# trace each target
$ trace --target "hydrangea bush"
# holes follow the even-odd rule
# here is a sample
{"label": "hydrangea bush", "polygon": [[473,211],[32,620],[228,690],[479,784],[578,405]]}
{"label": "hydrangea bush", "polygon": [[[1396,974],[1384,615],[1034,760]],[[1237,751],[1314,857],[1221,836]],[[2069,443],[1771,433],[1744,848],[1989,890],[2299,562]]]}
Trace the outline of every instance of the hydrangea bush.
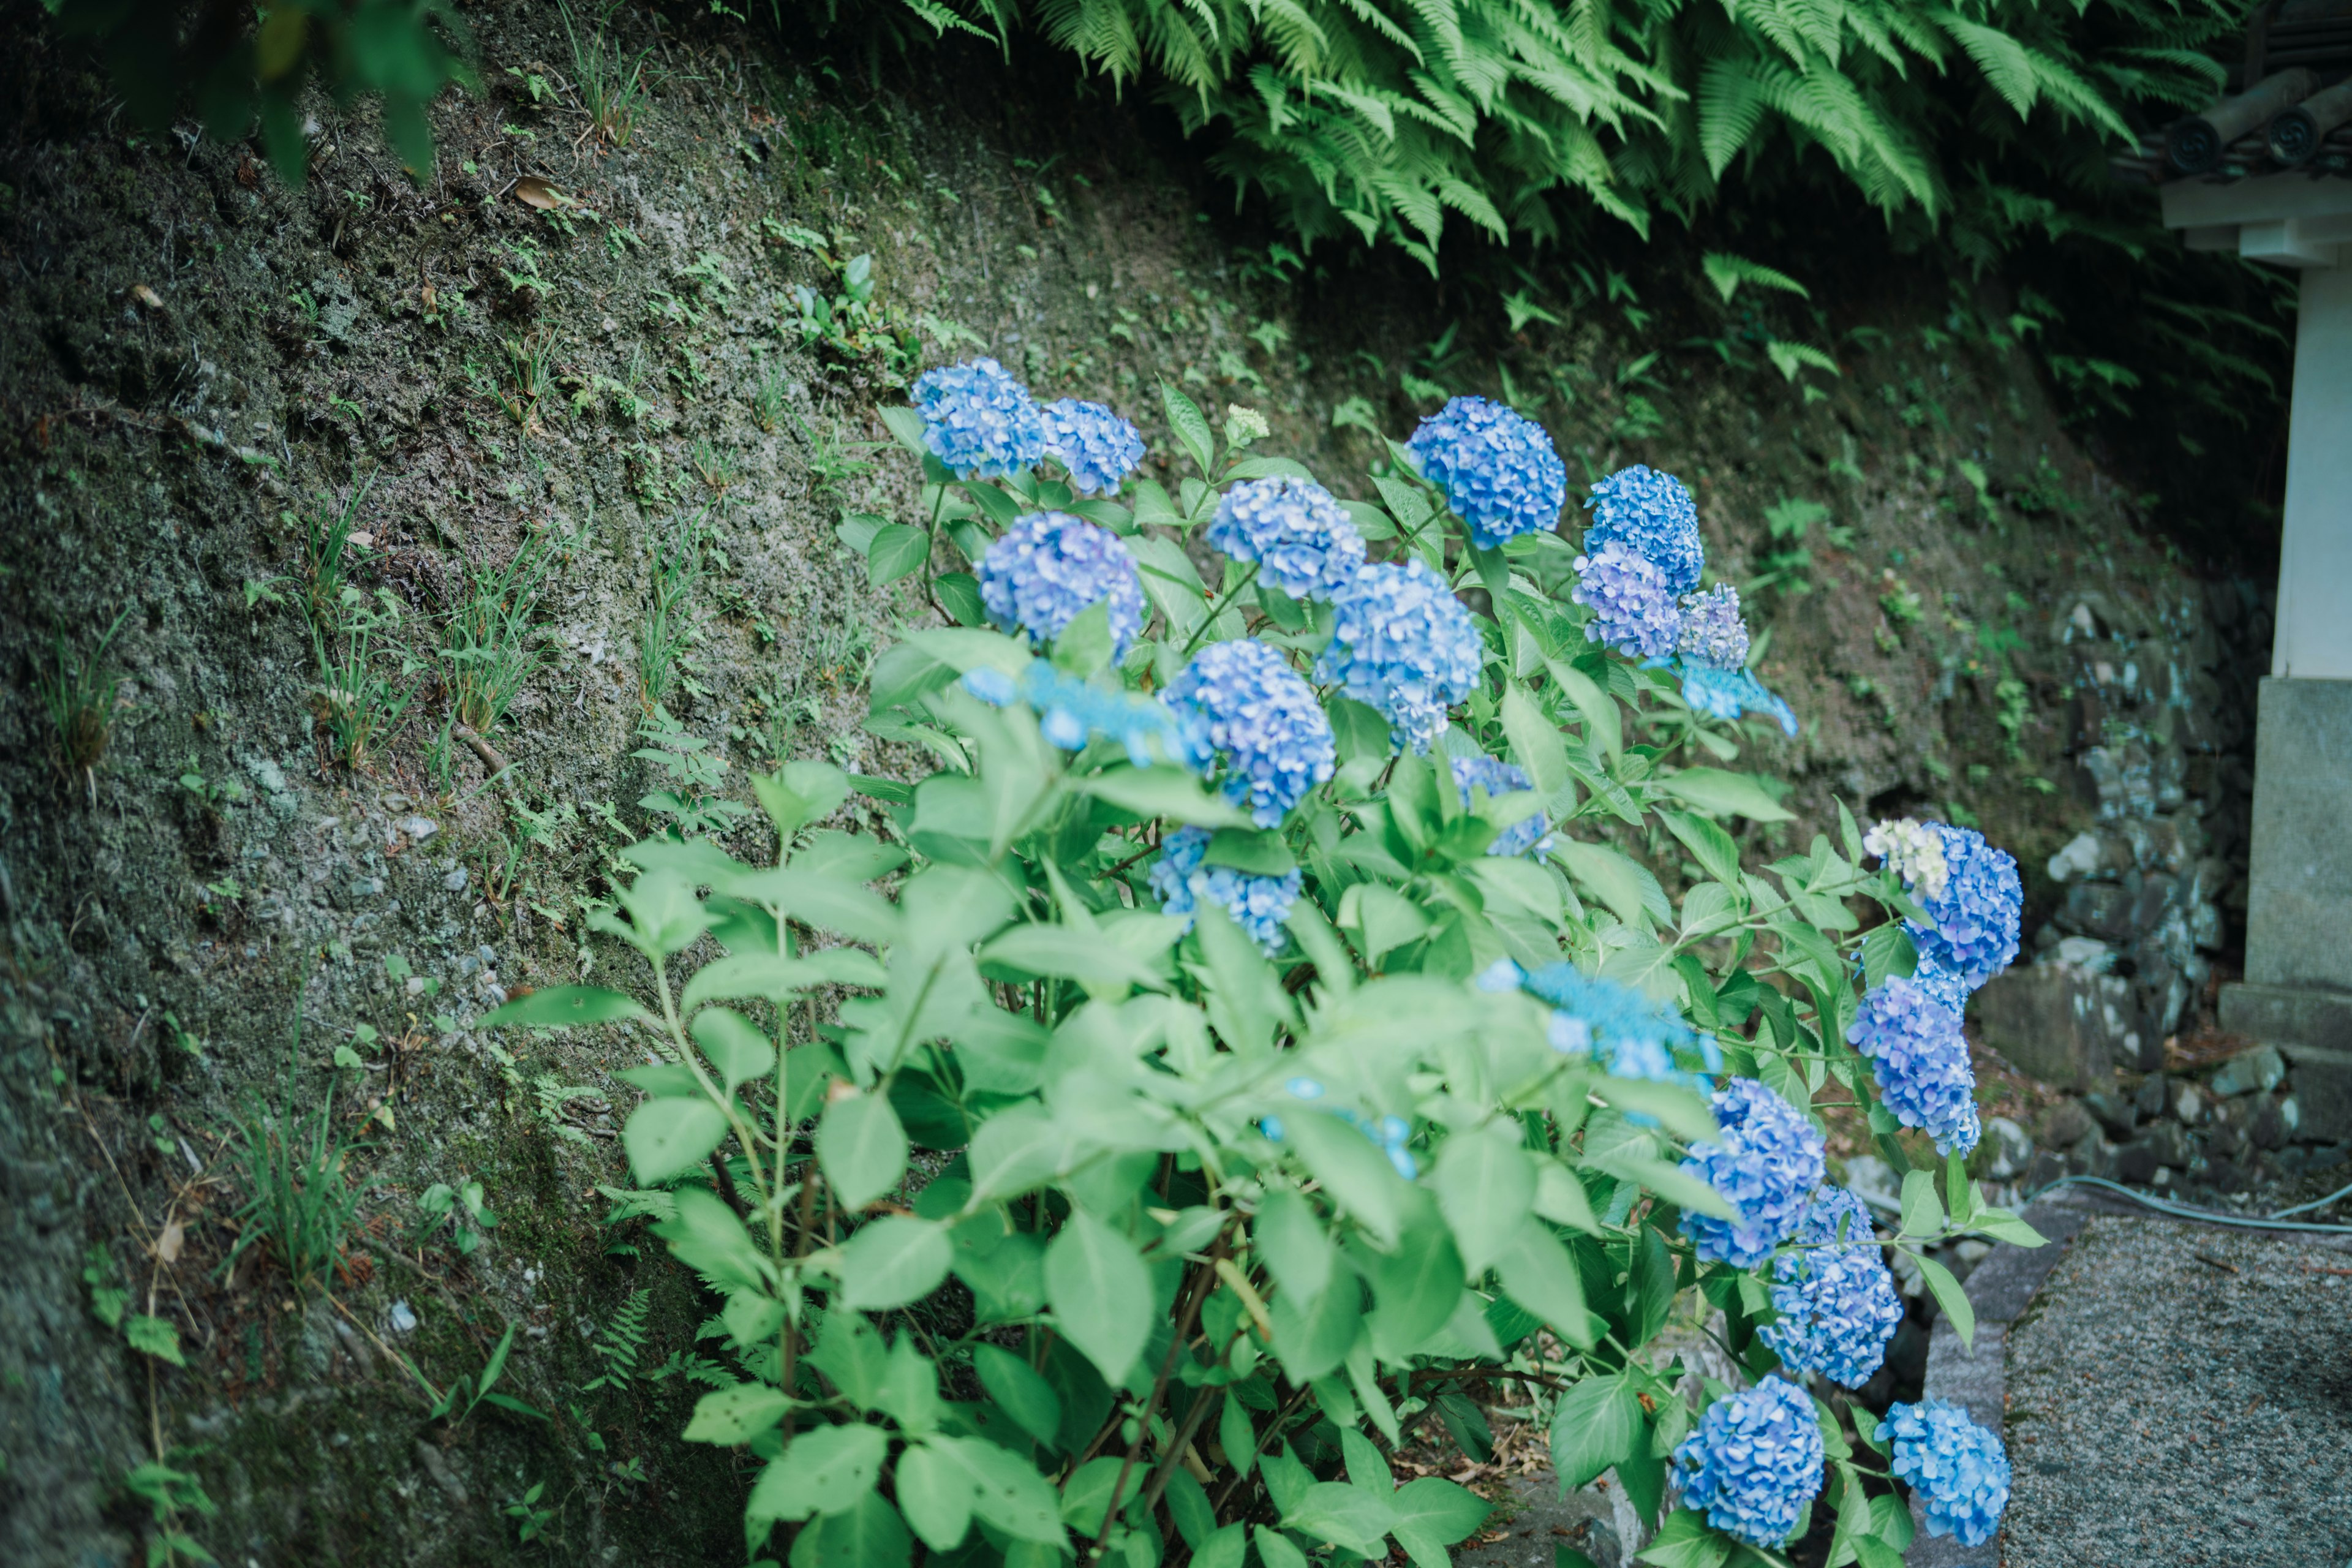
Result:
{"label": "hydrangea bush", "polygon": [[[1958,1158],[1970,1085],[1951,1006],[2015,952],[2015,867],[1979,838],[1933,824],[1856,825],[1743,864],[1790,820],[1768,780],[1724,765],[1795,719],[1751,671],[1736,594],[1708,588],[1691,498],[1671,477],[1634,468],[1598,485],[1585,537],[1559,533],[1559,463],[1538,428],[1494,405],[1453,405],[1370,476],[1376,500],[1341,501],[1291,461],[1248,454],[1265,421],[1234,409],[1223,435],[1172,389],[1161,410],[1191,469],[1171,490],[1139,473],[1123,417],[1086,404],[1047,408],[986,361],[932,372],[886,421],[924,475],[917,512],[842,524],[877,586],[919,576],[926,616],[873,666],[869,730],[933,771],[886,779],[803,760],[751,782],[765,826],[640,842],[593,930],[643,962],[629,987],[551,986],[507,1004],[497,1026],[609,1030],[637,1060],[614,1220],[643,1222],[709,1293],[704,1340],[727,1358],[683,1436],[741,1452],[748,1555],[800,1568],[908,1568],[917,1544],[948,1564],[1305,1568],[1404,1555],[1433,1568],[1487,1515],[1485,1500],[1433,1475],[1397,1485],[1387,1453],[1431,1417],[1474,1454],[1492,1440],[1466,1388],[1505,1375],[1535,1392],[1564,1487],[1612,1472],[1641,1516],[1649,1563],[1744,1564],[1832,1516],[1835,1562],[1892,1563],[1912,1530],[1897,1479],[1924,1499],[1931,1524],[1981,1540],[2006,1497],[1998,1439],[1937,1406],[1880,1421],[1849,1404],[1899,1319],[1884,1249],[1903,1248],[1965,1332],[1967,1300],[1925,1249],[1961,1233],[2038,1240],[1979,1194]],[[1817,1097],[1851,1105],[1904,1184],[1891,1234],[1830,1178]]]}

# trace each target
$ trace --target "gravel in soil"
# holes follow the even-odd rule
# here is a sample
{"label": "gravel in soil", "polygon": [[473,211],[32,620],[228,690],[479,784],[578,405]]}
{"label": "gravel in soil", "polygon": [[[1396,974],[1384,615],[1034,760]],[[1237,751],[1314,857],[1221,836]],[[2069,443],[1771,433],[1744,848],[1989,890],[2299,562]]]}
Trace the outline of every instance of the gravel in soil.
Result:
{"label": "gravel in soil", "polygon": [[2312,1237],[2261,1237],[2147,1220],[2093,1218],[2007,1341],[2007,1439],[2015,1476],[2001,1561],[2005,1568],[2342,1568],[2352,1554],[2352,1252]]}

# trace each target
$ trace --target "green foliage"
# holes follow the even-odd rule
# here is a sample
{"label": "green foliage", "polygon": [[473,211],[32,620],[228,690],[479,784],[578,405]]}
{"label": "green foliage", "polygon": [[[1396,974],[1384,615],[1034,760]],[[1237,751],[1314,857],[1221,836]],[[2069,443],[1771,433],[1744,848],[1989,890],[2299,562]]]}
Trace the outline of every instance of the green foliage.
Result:
{"label": "green foliage", "polygon": [[[1429,1392],[1503,1367],[1569,1385],[1549,1414],[1562,1473],[1619,1472],[1645,1516],[1662,1512],[1663,1456],[1689,1425],[1682,1362],[1653,1344],[1685,1291],[1728,1310],[1747,1356],[1769,1298],[1758,1275],[1700,1260],[1675,1222],[1725,1200],[1675,1162],[1716,1127],[1689,1083],[1619,1078],[1550,1042],[1549,1009],[1522,992],[1473,984],[1498,960],[1573,963],[1675,1007],[1733,1071],[1807,1107],[1816,1092],[1873,1103],[1870,1068],[1843,1044],[1861,969],[1885,972],[1912,905],[1890,873],[1862,870],[1857,830],[1748,872],[1734,829],[1790,819],[1769,781],[1719,768],[1672,679],[1597,650],[1579,606],[1541,587],[1566,545],[1537,533],[1490,555],[1461,548],[1442,500],[1399,466],[1359,523],[1489,598],[1484,672],[1444,745],[1516,760],[1537,789],[1464,802],[1438,757],[1391,753],[1386,725],[1331,699],[1343,764],[1276,829],[1218,836],[1211,856],[1263,875],[1295,865],[1303,884],[1275,959],[1205,897],[1193,924],[1161,912],[1141,860],[1177,825],[1247,826],[1176,766],[1136,767],[1114,740],[1061,750],[1024,704],[983,704],[956,677],[1025,668],[1027,647],[972,626],[917,629],[876,665],[869,729],[921,743],[941,765],[908,784],[801,760],[752,782],[775,848],[680,793],[593,928],[637,958],[635,992],[566,985],[509,1002],[486,1026],[617,1029],[651,1052],[621,1139],[640,1190],[608,1194],[724,1305],[703,1331],[723,1362],[667,1364],[706,1384],[683,1439],[747,1450],[746,1548],[755,1559],[790,1524],[795,1563],[903,1564],[915,1543],[987,1565],[1083,1555],[1149,1565],[1176,1536],[1207,1563],[1302,1568],[1310,1550],[1436,1567],[1486,1516],[1485,1501],[1436,1477],[1397,1487],[1382,1448],[1433,1412],[1471,1448],[1492,1445],[1474,1405]],[[1250,632],[1307,661],[1330,634],[1327,613],[1263,589],[1207,603],[1182,544],[1234,480],[1271,470],[1171,389],[1169,421],[1202,478],[1083,503],[1049,479],[958,482],[931,464],[917,506],[947,548],[974,558],[1019,510],[1076,507],[1126,538],[1150,587],[1152,626],[1114,670],[1100,615],[1073,620],[1052,657],[1132,696],[1166,685],[1198,643]],[[1980,1202],[1957,1163],[1910,1204],[1903,1245],[1913,1252],[1961,1230],[2026,1234]],[[1679,904],[1612,837],[1658,826],[1701,867]],[[1531,809],[1552,820],[1550,860],[1485,853]],[[598,1351],[612,1386],[635,1374],[635,1296]],[[668,727],[650,752],[707,791],[724,776]],[[856,787],[887,814],[878,837],[824,826]],[[1822,1407],[1840,1489],[1854,1481],[1836,1408]],[[1727,1545],[1685,1518],[1669,1527],[1724,1558]],[[920,422],[891,409],[885,422],[917,455]],[[887,519],[843,535],[879,549]]]}
{"label": "green foliage", "polygon": [[446,1230],[460,1256],[469,1258],[483,1245],[499,1224],[498,1215],[487,1206],[484,1184],[478,1181],[467,1180],[457,1184],[435,1182],[418,1197],[416,1205],[425,1222],[419,1228],[421,1237],[435,1236]]}
{"label": "green foliage", "polygon": [[475,561],[467,567],[465,597],[450,618],[439,656],[448,666],[455,719],[479,735],[489,735],[502,721],[524,685],[546,662],[545,649],[533,646],[537,611],[559,553],[559,542],[551,531],[534,531],[502,567]]}
{"label": "green foliage", "polygon": [[167,1568],[184,1559],[194,1563],[214,1563],[219,1561],[188,1532],[184,1515],[215,1518],[220,1510],[194,1473],[175,1468],[163,1458],[143,1463],[124,1475],[123,1489],[148,1509],[152,1521],[146,1555],[147,1568]]}
{"label": "green foliage", "polygon": [[231,1156],[246,1196],[233,1215],[237,1235],[224,1268],[232,1268],[248,1250],[262,1248],[285,1269],[295,1291],[303,1294],[320,1285],[340,1254],[356,1219],[362,1194],[350,1179],[349,1156],[363,1145],[348,1141],[333,1124],[334,1078],[311,1111],[298,1105],[302,1092],[298,1040],[277,1100],[272,1104],[250,1093],[231,1128]]}
{"label": "green foliage", "polygon": [[37,672],[37,686],[49,722],[57,763],[68,775],[80,774],[94,802],[94,771],[110,743],[120,676],[107,659],[115,637],[130,611],[120,612],[90,651],[73,649],[62,630],[54,636],[49,667]]}
{"label": "green foliage", "polygon": [[223,142],[244,137],[257,120],[271,165],[290,184],[303,182],[311,152],[303,130],[302,93],[314,78],[340,105],[349,108],[365,97],[381,100],[385,136],[405,167],[419,173],[431,169],[433,145],[424,109],[446,84],[477,79],[464,58],[471,44],[462,21],[448,0],[283,0],[241,16],[236,10],[205,10],[193,22],[183,0],[46,0],[64,34],[93,40],[131,115],[160,134],[191,100],[209,135]]}

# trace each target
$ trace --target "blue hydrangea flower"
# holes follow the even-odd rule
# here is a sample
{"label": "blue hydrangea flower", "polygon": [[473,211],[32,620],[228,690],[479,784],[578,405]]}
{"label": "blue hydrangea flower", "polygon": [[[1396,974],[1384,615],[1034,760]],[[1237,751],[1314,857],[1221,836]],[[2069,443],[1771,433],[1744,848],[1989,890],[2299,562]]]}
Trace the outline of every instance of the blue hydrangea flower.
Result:
{"label": "blue hydrangea flower", "polygon": [[1993,1536],[2009,1500],[2012,1474],[2000,1438],[1951,1402],[1930,1397],[1916,1405],[1895,1403],[1876,1430],[1877,1440],[1893,1444],[1892,1474],[1908,1483],[1921,1506],[1927,1535],[1953,1535],[1966,1547],[1984,1546]]}
{"label": "blue hydrangea flower", "polygon": [[1685,668],[1695,664],[1723,672],[1743,668],[1750,648],[1750,635],[1743,618],[1738,589],[1730,584],[1718,584],[1715,589],[1685,595],[1680,602],[1681,620],[1676,648]]}
{"label": "blue hydrangea flower", "polygon": [[1885,1347],[1905,1315],[1894,1279],[1877,1246],[1868,1208],[1851,1189],[1824,1186],[1815,1192],[1793,1239],[1805,1246],[1781,1254],[1775,1260],[1771,1296],[1778,1321],[1760,1329],[1759,1336],[1791,1372],[1819,1373],[1845,1387],[1861,1388],[1882,1364]]}
{"label": "blue hydrangea flower", "polygon": [[1589,554],[1610,542],[1622,542],[1659,568],[1671,593],[1680,595],[1697,587],[1704,567],[1704,553],[1693,498],[1677,479],[1638,464],[1620,470],[1591,487],[1591,496],[1587,504],[1595,514],[1583,545]]}
{"label": "blue hydrangea flower", "polygon": [[1546,430],[1505,405],[1481,397],[1454,397],[1439,413],[1423,421],[1406,445],[1422,472],[1444,495],[1449,506],[1468,524],[1474,544],[1488,550],[1517,535],[1556,527],[1566,498],[1566,470]]}
{"label": "blue hydrangea flower", "polygon": [[1332,776],[1336,757],[1335,739],[1328,716],[1313,689],[1276,649],[1254,639],[1213,644],[1202,649],[1168,688],[1165,700],[1173,711],[1190,715],[1223,764],[1223,786],[1227,797],[1246,804],[1258,826],[1274,826],[1318,784]]}
{"label": "blue hydrangea flower", "polygon": [[1390,721],[1393,742],[1423,752],[1447,724],[1446,709],[1465,700],[1475,686],[1484,658],[1483,645],[1468,610],[1453,595],[1445,583],[1416,556],[1403,565],[1367,564],[1336,600],[1334,637],[1318,665],[1318,679],[1340,684],[1348,696],[1369,704]]}
{"label": "blue hydrangea flower", "polygon": [[1643,658],[1663,658],[1674,652],[1680,631],[1680,614],[1661,570],[1653,563],[1622,542],[1612,541],[1573,561],[1580,583],[1570,596],[1594,612],[1585,627],[1588,640],[1601,641],[1628,657]]}
{"label": "blue hydrangea flower", "polygon": [[1141,463],[1146,445],[1133,425],[1104,405],[1066,398],[1049,404],[1041,411],[1045,453],[1062,464],[1075,490],[1085,495],[1115,494],[1123,479]]}
{"label": "blue hydrangea flower", "polygon": [[1115,659],[1122,658],[1143,626],[1143,595],[1133,561],[1117,536],[1083,520],[1059,512],[1038,512],[1019,518],[987,551],[977,572],[983,605],[1000,628],[1024,633],[1036,644],[1054,639],[1083,611],[1108,597]]}
{"label": "blue hydrangea flower", "polygon": [[1681,1168],[1711,1184],[1735,1212],[1729,1220],[1685,1210],[1681,1219],[1682,1232],[1693,1240],[1702,1261],[1722,1261],[1742,1269],[1756,1268],[1797,1230],[1810,1194],[1824,1177],[1825,1166],[1823,1137],[1803,1114],[1756,1079],[1734,1079],[1713,1098],[1722,1140],[1693,1145]]}
{"label": "blue hydrangea flower", "polygon": [[1030,469],[1045,456],[1046,436],[1044,419],[1026,389],[992,358],[983,357],[960,365],[935,368],[918,379],[913,389],[915,405],[923,417],[926,446],[944,465],[962,478],[992,478]]}
{"label": "blue hydrangea flower", "polygon": [[1320,485],[1291,476],[1278,475],[1234,485],[1222,499],[1204,536],[1209,544],[1241,563],[1258,563],[1260,579],[1297,600],[1331,600],[1351,584],[1366,559],[1365,542],[1343,507]]}
{"label": "blue hydrangea flower", "polygon": [[1957,1013],[1963,1013],[1967,998],[1974,989],[1965,977],[1947,968],[1938,961],[1925,954],[1920,954],[1911,980],[1938,1003]]}
{"label": "blue hydrangea flower", "polygon": [[1787,702],[1765,688],[1750,669],[1720,670],[1684,659],[1676,665],[1683,679],[1682,696],[1690,708],[1724,721],[1736,721],[1747,712],[1760,712],[1774,720],[1787,736],[1794,737],[1799,731],[1798,719]]}
{"label": "blue hydrangea flower", "polygon": [[1711,1072],[1721,1068],[1721,1051],[1712,1037],[1699,1037],[1677,1013],[1643,993],[1606,978],[1585,975],[1571,963],[1560,961],[1523,974],[1505,959],[1490,968],[1478,983],[1491,989],[1507,989],[1512,983],[1555,1007],[1549,1026],[1550,1044],[1562,1053],[1587,1056],[1612,1076],[1704,1087],[1699,1076],[1682,1066],[1678,1057],[1696,1053]]}
{"label": "blue hydrangea flower", "polygon": [[[1475,757],[1452,757],[1449,763],[1465,808],[1472,805],[1474,788],[1483,788],[1490,799],[1533,787],[1527,774],[1517,766],[1481,754]],[[1517,856],[1532,853],[1538,861],[1545,859],[1551,847],[1549,818],[1538,812],[1507,827],[1489,844],[1486,852],[1488,856]]]}
{"label": "blue hydrangea flower", "polygon": [[1906,923],[1920,956],[1961,977],[1973,989],[2006,968],[2018,952],[2023,892],[2015,860],[2006,852],[1991,846],[1977,831],[1937,823],[1923,825],[1942,841],[1947,879],[1939,896],[1921,901],[1933,924]]}
{"label": "blue hydrangea flower", "polygon": [[1775,1375],[1708,1407],[1696,1429],[1675,1449],[1675,1477],[1683,1504],[1702,1512],[1711,1526],[1759,1548],[1777,1547],[1794,1531],[1801,1512],[1822,1488],[1824,1473],[1824,1446],[1813,1404],[1800,1387]]}
{"label": "blue hydrangea flower", "polygon": [[1166,837],[1148,879],[1165,912],[1181,917],[1189,931],[1202,899],[1217,903],[1271,956],[1280,952],[1286,939],[1285,921],[1300,890],[1304,878],[1297,867],[1281,878],[1252,876],[1229,867],[1205,867],[1202,863],[1212,834],[1204,827],[1186,826]]}
{"label": "blue hydrangea flower", "polygon": [[1974,1079],[1958,1011],[1943,1004],[1913,979],[1891,975],[1866,993],[1846,1038],[1861,1054],[1873,1058],[1883,1101],[1902,1124],[1929,1132],[1941,1152],[1972,1151],[1980,1131],[1973,1099]]}
{"label": "blue hydrangea flower", "polygon": [[998,708],[1023,701],[1040,715],[1040,731],[1048,742],[1066,751],[1079,752],[1094,733],[1107,735],[1122,744],[1134,765],[1171,764],[1196,771],[1205,766],[1210,754],[1198,721],[1151,698],[1097,685],[1056,668],[1049,659],[1036,658],[1015,678],[986,666],[967,672],[961,684],[974,695]]}

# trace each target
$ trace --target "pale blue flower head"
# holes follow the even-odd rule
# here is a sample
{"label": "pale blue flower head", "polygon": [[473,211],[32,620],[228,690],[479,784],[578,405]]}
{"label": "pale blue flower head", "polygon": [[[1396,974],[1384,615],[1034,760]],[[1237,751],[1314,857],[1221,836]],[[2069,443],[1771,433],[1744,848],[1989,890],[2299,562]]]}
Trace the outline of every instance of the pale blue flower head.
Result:
{"label": "pale blue flower head", "polygon": [[1794,1531],[1802,1510],[1819,1492],[1823,1482],[1825,1449],[1813,1404],[1801,1388],[1775,1375],[1709,1406],[1696,1426],[1674,1452],[1675,1479],[1684,1504],[1703,1513],[1711,1526],[1759,1548],[1777,1547]]}
{"label": "pale blue flower head", "polygon": [[1958,1010],[1943,1004],[1914,979],[1890,975],[1866,993],[1846,1038],[1859,1053],[1873,1059],[1884,1105],[1904,1125],[1928,1131],[1941,1152],[1969,1152],[1981,1131],[1973,1097],[1975,1082]]}
{"label": "pale blue flower head", "polygon": [[1556,1050],[1587,1056],[1612,1076],[1705,1088],[1700,1075],[1677,1058],[1695,1055],[1710,1071],[1721,1068],[1720,1048],[1712,1037],[1698,1036],[1675,1009],[1656,1002],[1644,993],[1604,977],[1586,975],[1564,960],[1544,965],[1517,978],[1522,989],[1554,1006],[1549,1038]]}
{"label": "pale blue flower head", "polygon": [[1593,519],[1583,545],[1588,554],[1612,541],[1622,542],[1658,567],[1671,594],[1685,594],[1697,587],[1704,566],[1704,550],[1698,531],[1695,504],[1688,491],[1677,479],[1638,464],[1620,470],[1591,487]]}
{"label": "pale blue flower head", "polygon": [[1188,715],[1222,763],[1222,784],[1226,796],[1246,805],[1260,826],[1273,826],[1312,789],[1333,774],[1337,751],[1331,724],[1313,689],[1276,649],[1252,638],[1205,647],[1168,688],[1165,700],[1172,710]]}
{"label": "pale blue flower head", "polygon": [[1025,633],[1034,643],[1044,644],[1059,636],[1081,612],[1108,598],[1115,659],[1122,657],[1142,627],[1144,614],[1140,584],[1132,559],[1116,534],[1066,513],[1040,512],[1021,517],[990,546],[979,566],[978,582],[983,605],[1001,629]]}
{"label": "pale blue flower head", "polygon": [[1039,715],[1041,735],[1063,751],[1080,751],[1093,735],[1106,735],[1120,742],[1136,767],[1171,763],[1194,772],[1207,765],[1210,753],[1197,717],[1178,711],[1152,698],[1099,685],[1056,668],[1049,659],[1036,658],[1016,679],[987,666],[974,668],[962,677],[963,688],[994,707],[1024,702]]}
{"label": "pale blue flower head", "polygon": [[1217,903],[1271,956],[1280,952],[1286,939],[1285,922],[1304,882],[1297,868],[1278,878],[1248,875],[1230,867],[1202,865],[1212,834],[1204,827],[1187,826],[1167,836],[1149,875],[1149,883],[1166,913],[1181,917],[1189,931],[1202,900]]}
{"label": "pale blue flower head", "polygon": [[[1522,768],[1484,754],[1473,757],[1451,757],[1450,768],[1465,808],[1473,805],[1473,789],[1483,789],[1490,799],[1533,787]],[[1486,847],[1486,855],[1501,857],[1533,854],[1538,861],[1546,858],[1552,845],[1549,818],[1538,811],[1503,830]]]}
{"label": "pale blue flower head", "polygon": [[1126,477],[1141,463],[1146,445],[1133,425],[1104,405],[1066,398],[1047,405],[1041,412],[1045,439],[1044,451],[1063,465],[1074,489],[1087,496],[1116,493]]}
{"label": "pale blue flower head", "polygon": [[1580,579],[1571,598],[1594,611],[1585,628],[1588,640],[1599,641],[1633,658],[1663,658],[1674,652],[1680,629],[1680,614],[1660,568],[1622,542],[1612,540],[1575,559],[1572,565]]}
{"label": "pale blue flower head", "polygon": [[1686,667],[1694,664],[1723,671],[1738,670],[1745,665],[1750,647],[1750,636],[1742,615],[1738,589],[1729,584],[1719,584],[1711,590],[1685,595],[1680,602],[1681,619],[1676,649]]}
{"label": "pale blue flower head", "polygon": [[1447,709],[1465,700],[1476,685],[1485,650],[1469,611],[1454,597],[1445,583],[1416,556],[1403,565],[1367,564],[1336,600],[1334,635],[1318,667],[1318,679],[1340,684],[1349,697],[1367,703],[1390,721],[1393,742],[1423,752],[1447,725]]}
{"label": "pale blue flower head", "polygon": [[1349,585],[1367,557],[1363,539],[1340,504],[1321,485],[1292,476],[1278,475],[1236,484],[1223,495],[1204,536],[1209,544],[1239,563],[1259,564],[1259,579],[1297,600],[1331,600]]}
{"label": "pale blue flower head", "polygon": [[1892,1473],[1910,1486],[1920,1507],[1928,1536],[1952,1535],[1964,1546],[1979,1548],[1991,1540],[2009,1500],[2012,1474],[2000,1439],[1956,1405],[1932,1396],[1917,1404],[1893,1404],[1876,1431],[1877,1440],[1892,1444]]}
{"label": "pale blue flower head", "polygon": [[1974,989],[2006,968],[2018,953],[2023,893],[2015,860],[2006,852],[1991,846],[1977,831],[1937,823],[1922,825],[1942,842],[1947,877],[1939,896],[1921,901],[1932,923],[1906,922],[1906,928],[1923,961],[1931,961]]}
{"label": "pale blue flower head", "polygon": [[1824,1186],[1815,1191],[1793,1239],[1804,1246],[1780,1254],[1774,1262],[1771,1296],[1778,1321],[1759,1329],[1759,1336],[1791,1372],[1819,1373],[1842,1385],[1859,1389],[1881,1366],[1885,1348],[1905,1313],[1901,1300],[1876,1243],[1868,1207],[1851,1189]]}
{"label": "pale blue flower head", "polygon": [[1045,455],[1045,426],[1027,390],[992,358],[983,357],[962,364],[935,368],[918,379],[913,389],[915,405],[923,417],[925,443],[941,463],[962,478],[992,478],[1030,469]]}
{"label": "pale blue flower head", "polygon": [[1713,1186],[1735,1213],[1730,1220],[1685,1210],[1680,1227],[1694,1242],[1701,1260],[1726,1262],[1738,1268],[1755,1268],[1797,1230],[1810,1194],[1826,1172],[1822,1135],[1805,1116],[1757,1079],[1734,1079],[1714,1097],[1714,1110],[1721,1133],[1719,1141],[1694,1144],[1681,1168]]}
{"label": "pale blue flower head", "polygon": [[1423,421],[1406,446],[1421,469],[1469,527],[1474,544],[1487,550],[1520,534],[1556,527],[1566,498],[1566,471],[1546,430],[1505,405],[1475,395],[1452,398],[1439,413]]}
{"label": "pale blue flower head", "polygon": [[1682,696],[1690,708],[1724,721],[1736,721],[1747,712],[1759,712],[1774,720],[1787,736],[1794,737],[1800,731],[1796,714],[1787,702],[1766,689],[1751,670],[1741,668],[1723,670],[1685,660],[1677,665],[1682,677]]}

